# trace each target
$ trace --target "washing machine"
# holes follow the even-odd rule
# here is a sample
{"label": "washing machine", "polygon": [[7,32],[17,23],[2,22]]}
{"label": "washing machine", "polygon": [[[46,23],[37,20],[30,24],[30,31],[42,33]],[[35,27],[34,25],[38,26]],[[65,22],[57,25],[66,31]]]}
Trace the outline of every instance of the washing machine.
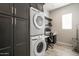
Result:
{"label": "washing machine", "polygon": [[32,7],[30,7],[30,35],[39,35],[44,34],[45,22],[44,13]]}
{"label": "washing machine", "polygon": [[35,36],[30,38],[30,55],[33,56],[44,56],[45,54],[46,47],[46,43],[45,40],[44,35],[40,36]]}

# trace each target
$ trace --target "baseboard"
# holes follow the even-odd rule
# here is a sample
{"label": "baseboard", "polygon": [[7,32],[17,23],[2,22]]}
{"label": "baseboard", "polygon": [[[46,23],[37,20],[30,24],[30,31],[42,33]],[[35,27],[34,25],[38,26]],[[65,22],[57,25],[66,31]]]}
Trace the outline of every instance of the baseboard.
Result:
{"label": "baseboard", "polygon": [[58,45],[63,45],[72,47],[72,44],[60,42],[55,43]]}

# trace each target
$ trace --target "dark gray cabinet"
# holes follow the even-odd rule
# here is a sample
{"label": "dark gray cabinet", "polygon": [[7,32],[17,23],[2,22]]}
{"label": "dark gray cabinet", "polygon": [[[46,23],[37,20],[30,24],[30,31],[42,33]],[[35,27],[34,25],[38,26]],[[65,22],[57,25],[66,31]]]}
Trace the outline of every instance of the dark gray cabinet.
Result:
{"label": "dark gray cabinet", "polygon": [[26,32],[27,27],[26,29],[26,22],[27,24],[26,20],[18,18],[16,18],[15,31],[16,43],[17,44],[21,42],[25,42],[26,38],[25,40],[26,36],[27,33]]}
{"label": "dark gray cabinet", "polygon": [[18,17],[25,18],[27,18],[27,13],[28,5],[30,4],[22,3],[15,3],[14,6],[14,15]]}
{"label": "dark gray cabinet", "polygon": [[12,55],[13,48],[12,50],[13,46],[13,43],[12,45],[13,39],[13,27],[11,17],[9,16],[1,15],[0,13],[0,55]]}
{"label": "dark gray cabinet", "polygon": [[14,4],[14,55],[17,56],[23,56],[27,55],[27,48],[26,50],[27,44],[27,40],[26,42],[27,38],[27,31],[28,33],[27,28],[28,28],[27,25],[28,11],[28,9],[29,5],[27,4],[22,4],[18,3],[20,4]]}
{"label": "dark gray cabinet", "polygon": [[26,42],[22,42],[18,44],[16,44],[14,54],[16,56],[27,56],[26,51],[27,51],[26,48]]}
{"label": "dark gray cabinet", "polygon": [[26,46],[27,34],[27,28],[26,23],[27,25],[27,20],[18,18],[15,18],[15,22],[14,29],[15,29],[14,34],[14,55],[20,55],[18,56],[26,55],[26,49],[27,51]]}
{"label": "dark gray cabinet", "polygon": [[29,57],[30,53],[30,26],[29,28],[30,24],[30,7],[33,7],[40,10],[41,11],[43,11],[43,7],[42,3],[41,5],[37,3],[33,4],[35,3],[0,3],[0,56],[27,56],[28,55]]}
{"label": "dark gray cabinet", "polygon": [[6,3],[0,3],[0,13],[3,13],[8,15],[12,15],[13,6],[12,5],[14,4]]}

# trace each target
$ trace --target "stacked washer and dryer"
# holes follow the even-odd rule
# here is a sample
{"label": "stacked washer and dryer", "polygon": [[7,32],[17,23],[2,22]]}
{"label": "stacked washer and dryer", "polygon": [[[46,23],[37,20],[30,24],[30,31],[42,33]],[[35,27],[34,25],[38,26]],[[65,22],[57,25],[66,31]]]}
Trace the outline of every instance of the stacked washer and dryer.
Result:
{"label": "stacked washer and dryer", "polygon": [[46,45],[45,39],[44,35],[45,23],[44,13],[32,7],[30,7],[30,55],[33,56],[41,56],[45,55]]}

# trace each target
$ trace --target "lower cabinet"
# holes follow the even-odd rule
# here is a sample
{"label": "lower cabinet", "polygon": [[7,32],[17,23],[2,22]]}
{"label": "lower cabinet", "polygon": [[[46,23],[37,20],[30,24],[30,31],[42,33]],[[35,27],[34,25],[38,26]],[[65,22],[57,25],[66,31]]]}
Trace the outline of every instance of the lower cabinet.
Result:
{"label": "lower cabinet", "polygon": [[6,55],[4,56],[9,55],[13,55],[13,29],[12,18],[11,20],[12,17],[11,16],[3,15],[0,14],[0,57],[2,55]]}
{"label": "lower cabinet", "polygon": [[26,56],[26,43],[25,42],[21,42],[23,43],[16,44],[14,52],[15,54],[13,55],[18,56]]}
{"label": "lower cabinet", "polygon": [[18,18],[14,18],[14,19],[16,23],[14,25],[14,55],[17,56],[26,56],[26,52],[27,54],[26,50],[26,46],[27,34],[27,28],[26,23],[27,25],[27,20]]}
{"label": "lower cabinet", "polygon": [[27,20],[26,19],[22,19],[14,17],[4,15],[0,15],[0,56],[14,56],[12,55],[17,56],[26,56],[27,54],[26,50],[27,51],[26,47],[27,47],[26,43],[28,42],[26,42],[27,38]]}

